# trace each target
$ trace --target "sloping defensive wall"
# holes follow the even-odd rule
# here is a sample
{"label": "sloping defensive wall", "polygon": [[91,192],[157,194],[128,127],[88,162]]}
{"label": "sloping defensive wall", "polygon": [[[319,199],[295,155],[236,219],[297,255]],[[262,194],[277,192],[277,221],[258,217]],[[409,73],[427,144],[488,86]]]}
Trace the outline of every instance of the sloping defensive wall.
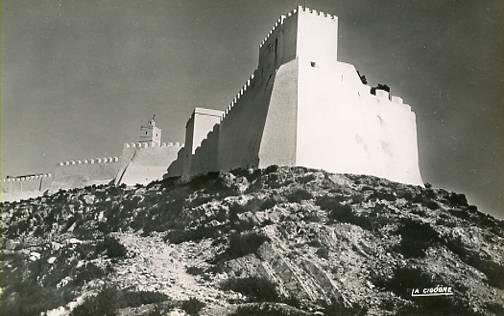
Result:
{"label": "sloping defensive wall", "polygon": [[[186,144],[190,143],[194,151],[183,149],[168,170],[168,176],[180,175],[188,177],[211,171],[239,168],[262,168],[272,164],[283,165],[295,165],[324,169],[331,172],[373,175],[404,183],[423,185],[419,169],[415,113],[401,99],[383,90],[372,91],[371,87],[362,83],[353,65],[337,61],[337,49],[338,21],[337,17],[305,8],[300,7],[279,19],[260,45],[258,67],[232,100],[218,123],[211,126],[195,122],[186,126]],[[207,138],[201,141],[192,135],[207,133]]]}
{"label": "sloping defensive wall", "polygon": [[124,144],[122,156],[121,156],[117,173],[114,180],[116,185],[124,183],[128,185],[141,184],[146,184],[152,181],[162,179],[168,167],[177,157],[177,153],[183,146],[178,143],[163,143],[159,145],[153,142],[142,142],[138,143],[130,143]]}

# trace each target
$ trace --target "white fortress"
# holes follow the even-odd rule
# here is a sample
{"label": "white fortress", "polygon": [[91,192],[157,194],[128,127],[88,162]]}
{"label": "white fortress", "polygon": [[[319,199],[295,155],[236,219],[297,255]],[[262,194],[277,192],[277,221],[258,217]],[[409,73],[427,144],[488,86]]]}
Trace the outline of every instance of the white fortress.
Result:
{"label": "white fortress", "polygon": [[258,67],[232,100],[224,113],[208,109],[196,108],[186,126],[185,145],[177,159],[168,170],[168,176],[181,176],[185,178],[212,171],[240,168],[263,168],[272,164],[318,168],[337,173],[348,173],[372,175],[408,184],[423,185],[419,169],[415,114],[402,98],[389,95],[388,91],[372,88],[364,84],[353,65],[338,61],[338,17],[300,6],[286,15],[281,16],[260,44]]}
{"label": "white fortress", "polygon": [[68,160],[57,163],[52,173],[7,177],[1,181],[2,201],[12,201],[26,199],[40,196],[45,192],[52,193],[61,189],[65,190],[89,186],[113,183],[117,185],[122,184],[130,185],[141,184],[146,184],[155,180],[161,180],[168,167],[176,158],[179,151],[183,146],[179,143],[161,143],[162,130],[157,127],[154,118],[140,127],[138,142],[124,144],[122,156],[103,157],[78,160]]}
{"label": "white fortress", "polygon": [[95,184],[111,183],[132,185],[138,183],[143,184],[166,177],[181,177],[186,180],[196,175],[216,171],[240,168],[263,168],[270,165],[301,166],[326,170],[331,172],[372,175],[407,184],[423,185],[419,168],[416,123],[415,114],[402,98],[390,95],[384,88],[373,88],[363,83],[353,65],[338,61],[338,17],[299,6],[288,14],[281,16],[259,46],[259,60],[257,68],[233,98],[225,111],[196,108],[186,124],[185,142],[183,147],[178,143],[161,144],[161,130],[156,126],[154,118],[140,128],[139,142],[124,145],[122,156],[60,162],[52,174],[31,175],[19,177],[8,177],[1,182],[5,200],[36,196],[47,190],[51,192]]}

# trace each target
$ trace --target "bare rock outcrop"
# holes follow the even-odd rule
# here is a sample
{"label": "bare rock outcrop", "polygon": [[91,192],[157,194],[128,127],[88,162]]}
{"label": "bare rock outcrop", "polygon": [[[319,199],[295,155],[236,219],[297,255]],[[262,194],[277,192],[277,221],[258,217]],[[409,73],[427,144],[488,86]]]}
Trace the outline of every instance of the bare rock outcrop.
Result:
{"label": "bare rock outcrop", "polygon": [[[4,243],[2,295],[4,310],[11,315],[33,315],[46,312],[50,315],[76,315],[117,313],[123,315],[352,315],[504,315],[504,222],[480,212],[467,202],[464,195],[430,187],[409,186],[373,177],[335,174],[298,167],[289,168],[273,166],[263,170],[238,170],[227,173],[212,173],[182,184],[178,179],[165,179],[145,186],[119,187],[104,185],[71,190],[20,202],[2,204]],[[450,287],[455,295],[434,297],[411,297],[412,288]]]}

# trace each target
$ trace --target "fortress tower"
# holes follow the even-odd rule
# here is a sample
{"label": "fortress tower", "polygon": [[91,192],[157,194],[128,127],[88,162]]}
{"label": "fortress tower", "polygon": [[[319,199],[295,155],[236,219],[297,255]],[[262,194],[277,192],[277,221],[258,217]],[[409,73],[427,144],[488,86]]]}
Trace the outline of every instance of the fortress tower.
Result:
{"label": "fortress tower", "polygon": [[155,115],[153,115],[152,119],[148,121],[147,125],[141,125],[140,130],[140,134],[139,141],[142,143],[154,143],[158,145],[158,147],[161,143],[161,129],[157,127],[156,126],[155,119]]}
{"label": "fortress tower", "polygon": [[[214,170],[227,170],[237,168],[263,168],[273,164],[324,169],[331,172],[373,175],[404,183],[422,185],[418,162],[416,118],[409,105],[403,103],[402,98],[389,95],[388,91],[371,88],[362,82],[354,66],[337,60],[338,40],[338,17],[302,7],[298,7],[286,15],[281,16],[260,44],[258,67],[233,98],[220,120],[219,124],[187,124],[186,146],[190,143],[192,149],[179,152],[177,160],[170,166],[168,175],[188,177]],[[194,135],[207,134],[204,140],[195,144]]]}

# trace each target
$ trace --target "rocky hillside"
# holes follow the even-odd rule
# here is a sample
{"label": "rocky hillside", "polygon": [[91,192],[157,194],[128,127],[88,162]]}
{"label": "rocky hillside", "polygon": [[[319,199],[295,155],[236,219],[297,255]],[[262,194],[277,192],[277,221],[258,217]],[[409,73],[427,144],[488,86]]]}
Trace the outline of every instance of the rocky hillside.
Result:
{"label": "rocky hillside", "polygon": [[[203,176],[184,184],[175,179],[168,179],[145,186],[127,187],[99,186],[60,192],[23,202],[2,204],[3,246],[2,315],[164,315],[504,315],[504,223],[468,205],[465,196],[440,189],[404,185],[373,177],[331,174],[324,171],[273,166],[263,170],[242,170]],[[452,287],[453,296],[411,297],[412,288],[433,288]]]}

